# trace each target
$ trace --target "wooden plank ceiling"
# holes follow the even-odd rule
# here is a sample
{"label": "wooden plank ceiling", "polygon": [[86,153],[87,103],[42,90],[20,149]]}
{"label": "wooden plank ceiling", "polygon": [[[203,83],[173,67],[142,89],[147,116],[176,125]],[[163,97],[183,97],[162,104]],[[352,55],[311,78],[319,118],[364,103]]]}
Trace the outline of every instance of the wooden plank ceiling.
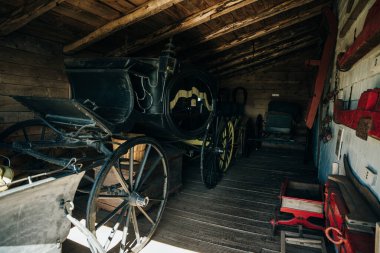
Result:
{"label": "wooden plank ceiling", "polygon": [[33,1],[23,0],[0,0],[0,36],[5,36],[16,31],[62,44],[63,54],[73,56],[93,55],[102,56],[145,56],[156,57],[172,37],[179,58],[203,66],[217,75],[234,75],[247,68],[258,68],[285,56],[307,50],[321,42],[318,30],[322,8],[330,5],[332,0],[168,0],[37,0]]}

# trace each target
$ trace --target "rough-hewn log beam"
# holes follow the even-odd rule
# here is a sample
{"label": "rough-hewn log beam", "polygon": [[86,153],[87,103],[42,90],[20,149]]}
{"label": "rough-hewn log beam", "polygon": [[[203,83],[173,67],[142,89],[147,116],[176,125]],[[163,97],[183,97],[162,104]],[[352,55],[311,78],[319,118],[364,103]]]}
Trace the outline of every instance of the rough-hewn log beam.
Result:
{"label": "rough-hewn log beam", "polygon": [[68,45],[64,46],[64,53],[72,53],[88,46],[108,36],[113,33],[141,20],[156,14],[184,0],[152,0],[148,1],[135,9],[128,14],[122,17],[112,21],[106,24],[98,29],[94,31],[82,38]]}
{"label": "rough-hewn log beam", "polygon": [[239,50],[232,50],[227,54],[221,56],[207,62],[205,65],[211,67],[217,67],[226,62],[230,61],[250,55],[255,54],[263,49],[268,48],[293,39],[303,36],[309,35],[316,31],[316,27],[307,27],[308,29],[303,28],[305,27],[300,27],[295,29],[289,30],[284,33],[282,32],[278,34],[277,33],[270,36],[266,37],[264,41],[259,44],[255,42],[254,44],[241,48],[239,46]]}
{"label": "rough-hewn log beam", "polygon": [[219,74],[220,76],[224,76],[228,75],[232,73],[235,73],[244,69],[257,66],[258,64],[266,62],[284,55],[290,54],[291,53],[311,46],[316,44],[319,40],[318,38],[314,38],[314,39],[304,42],[289,48],[284,49],[274,53],[270,54],[267,56],[257,60],[253,62],[251,61],[245,64],[243,64],[238,67],[232,68],[227,70],[220,73]]}
{"label": "rough-hewn log beam", "polygon": [[39,0],[37,1],[30,1],[24,6],[16,10],[7,17],[0,24],[0,35],[3,36],[7,35],[17,30],[36,18],[52,9],[65,0]]}
{"label": "rough-hewn log beam", "polygon": [[195,27],[206,22],[238,9],[257,1],[259,0],[224,0],[219,3],[208,8],[192,15],[179,22],[174,23],[168,26],[164,27],[153,33],[141,39],[137,40],[110,53],[110,55],[114,56],[118,56],[127,54],[135,52],[143,48],[154,44],[165,39],[182,32]]}
{"label": "rough-hewn log beam", "polygon": [[[263,71],[272,69],[278,66],[293,62],[297,59],[302,59],[300,64],[302,65],[305,59],[309,58],[313,53],[314,51],[312,47],[310,47],[302,52],[296,54],[298,55],[288,55],[290,56],[285,55],[268,61],[259,65],[260,66],[255,66],[253,70],[256,71]],[[249,71],[251,71],[249,67],[243,71],[242,71],[235,73],[240,75]],[[233,74],[232,74],[228,76],[230,77],[235,75]]]}
{"label": "rough-hewn log beam", "polygon": [[312,36],[306,36],[301,38],[294,40],[275,46],[266,47],[266,48],[253,54],[248,55],[225,63],[217,67],[210,70],[212,72],[222,72],[229,69],[232,69],[240,65],[244,65],[248,63],[253,63],[256,59],[260,59],[264,56],[269,56],[283,50],[290,49],[294,47],[296,47],[302,44],[303,43],[314,42],[319,39]]}
{"label": "rough-hewn log beam", "polygon": [[195,45],[200,44],[217,38],[225,35],[239,29],[259,22],[263,20],[277,15],[291,10],[307,4],[312,2],[315,0],[290,0],[282,3],[273,7],[248,18],[243,20],[231,23],[203,37],[199,40],[190,44]]}
{"label": "rough-hewn log beam", "polygon": [[251,41],[291,26],[302,22],[318,15],[321,13],[322,8],[329,4],[325,3],[308,10],[303,11],[298,15],[282,20],[271,25],[265,26],[263,29],[249,33],[243,35],[234,40],[225,43],[213,49],[200,52],[192,57],[191,56],[191,60],[194,61],[201,59],[211,54],[215,54],[229,49],[240,45],[249,41]]}

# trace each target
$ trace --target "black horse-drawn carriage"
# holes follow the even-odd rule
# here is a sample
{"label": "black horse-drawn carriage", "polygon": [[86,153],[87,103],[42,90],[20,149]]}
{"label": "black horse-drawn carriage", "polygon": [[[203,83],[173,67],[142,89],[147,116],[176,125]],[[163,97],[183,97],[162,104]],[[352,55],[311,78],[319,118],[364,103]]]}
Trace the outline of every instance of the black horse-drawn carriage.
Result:
{"label": "black horse-drawn carriage", "polygon": [[210,188],[216,186],[228,164],[227,159],[232,151],[231,134],[222,119],[215,116],[217,86],[215,82],[207,73],[182,66],[173,55],[173,50],[167,49],[157,59],[133,58],[74,59],[65,61],[66,68],[71,90],[71,99],[66,99],[19,96],[12,97],[37,114],[39,119],[17,123],[0,134],[0,147],[10,159],[15,170],[28,167],[25,178],[11,183],[6,186],[17,185],[60,173],[85,174],[78,190],[89,193],[86,222],[87,228],[95,234],[104,224],[111,228],[102,246],[107,250],[118,230],[123,232],[120,241],[120,252],[138,251],[146,245],[159,223],[168,195],[168,162],[162,145],[174,145],[192,153],[196,152],[200,153],[202,181]]}

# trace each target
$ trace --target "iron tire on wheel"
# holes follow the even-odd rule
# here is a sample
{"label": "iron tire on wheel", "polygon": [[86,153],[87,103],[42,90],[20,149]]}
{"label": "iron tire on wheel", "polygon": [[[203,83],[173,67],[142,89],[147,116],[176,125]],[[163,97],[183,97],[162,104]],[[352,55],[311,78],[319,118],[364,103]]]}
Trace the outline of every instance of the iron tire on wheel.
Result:
{"label": "iron tire on wheel", "polygon": [[234,139],[233,132],[233,125],[231,121],[226,121],[226,122],[219,118],[215,118],[215,119],[208,127],[204,136],[202,145],[201,150],[201,161],[200,163],[202,180],[206,187],[211,189],[215,187],[221,179],[223,175],[228,169],[231,163],[233,150],[233,143]]}
{"label": "iron tire on wheel", "polygon": [[[119,252],[138,252],[148,243],[155,231],[161,218],[166,202],[168,194],[168,162],[166,157],[162,148],[154,139],[146,137],[138,137],[129,140],[119,146],[113,153],[97,174],[95,183],[89,197],[87,209],[87,227],[95,234],[102,245],[107,251],[118,229],[121,228],[122,234],[117,243],[120,249]],[[101,230],[104,224],[111,227],[110,232],[107,232],[108,237],[100,238],[97,232]],[[143,146],[145,147],[139,163],[134,159],[135,151]],[[104,200],[118,201],[115,207],[106,207],[110,204],[105,204]]]}
{"label": "iron tire on wheel", "polygon": [[216,124],[213,120],[208,126],[202,142],[201,153],[201,159],[200,163],[201,175],[202,181],[206,187],[210,189],[215,187],[218,183],[221,178],[222,174],[219,168],[219,154],[214,150],[218,145],[218,141],[219,139],[217,135],[217,130],[215,132]]}
{"label": "iron tire on wheel", "polygon": [[[25,146],[31,146],[34,141],[40,142],[53,143],[58,141],[62,138],[60,134],[51,129],[46,123],[41,120],[37,119],[32,119],[30,120],[22,121],[12,125],[0,133],[0,142],[7,144],[12,144],[14,141]],[[40,160],[34,158],[29,155],[24,154],[20,152],[7,150],[4,154],[9,157],[12,162],[12,167],[17,168],[22,168],[29,173],[39,171],[43,171],[52,165]],[[50,152],[51,157],[52,155],[53,157],[56,150],[50,149],[44,149],[45,154]]]}
{"label": "iron tire on wheel", "polygon": [[223,127],[219,136],[221,148],[223,152],[221,155],[220,162],[220,170],[224,173],[226,173],[230,166],[232,161],[234,151],[235,137],[235,132],[234,128],[235,128],[233,123],[231,120],[227,120],[223,126]]}

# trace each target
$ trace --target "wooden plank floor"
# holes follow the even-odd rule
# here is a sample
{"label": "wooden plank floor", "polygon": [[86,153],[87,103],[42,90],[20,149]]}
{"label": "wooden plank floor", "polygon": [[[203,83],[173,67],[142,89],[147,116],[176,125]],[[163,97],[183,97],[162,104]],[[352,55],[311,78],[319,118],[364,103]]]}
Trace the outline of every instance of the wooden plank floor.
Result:
{"label": "wooden plank floor", "polygon": [[[303,165],[303,153],[298,151],[265,149],[253,152],[249,158],[242,158],[235,162],[218,186],[214,189],[206,189],[200,180],[199,162],[195,161],[191,164],[187,164],[183,174],[184,181],[183,188],[177,193],[169,198],[162,219],[152,240],[141,253],[161,252],[166,253],[203,252],[207,253],[222,252],[234,253],[247,252],[256,252],[261,253],[280,252],[280,235],[272,236],[270,220],[274,215],[274,209],[279,203],[278,197],[281,183],[286,178],[310,182],[316,182],[316,171],[310,166]],[[63,249],[63,253],[76,252],[89,252],[88,249],[66,239]],[[157,249],[161,245],[167,245],[162,249]]]}
{"label": "wooden plank floor", "polygon": [[271,226],[269,222],[274,213],[274,208],[280,203],[278,198],[281,182],[286,178],[311,182],[316,182],[316,172],[311,166],[304,166],[302,152],[279,150],[261,150],[255,152],[248,158],[242,158],[236,162],[218,186],[211,190],[205,188],[200,179],[199,169],[189,167],[184,172],[184,185],[181,191],[169,199],[161,221],[153,240],[180,248],[197,252],[280,252],[280,236],[271,236]]}

